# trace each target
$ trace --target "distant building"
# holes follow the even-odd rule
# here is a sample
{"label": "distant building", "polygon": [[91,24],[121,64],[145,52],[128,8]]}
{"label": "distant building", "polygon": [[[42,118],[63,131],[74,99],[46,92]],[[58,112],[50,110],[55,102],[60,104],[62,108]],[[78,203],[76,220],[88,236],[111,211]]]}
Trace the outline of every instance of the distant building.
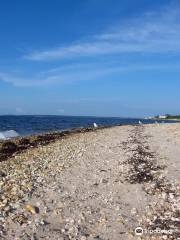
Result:
{"label": "distant building", "polygon": [[162,119],[166,119],[168,117],[165,115],[159,115],[159,117],[157,118]]}

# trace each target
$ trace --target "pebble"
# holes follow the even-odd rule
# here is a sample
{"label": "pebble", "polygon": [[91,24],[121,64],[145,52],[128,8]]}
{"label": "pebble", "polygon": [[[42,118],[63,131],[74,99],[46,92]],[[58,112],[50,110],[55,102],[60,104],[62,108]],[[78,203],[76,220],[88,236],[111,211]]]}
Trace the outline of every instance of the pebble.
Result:
{"label": "pebble", "polygon": [[25,208],[26,208],[26,210],[33,214],[35,214],[39,213],[39,209],[35,206],[28,204],[27,204]]}
{"label": "pebble", "polygon": [[136,208],[132,208],[131,211],[132,216],[133,215],[137,214],[137,209]]}

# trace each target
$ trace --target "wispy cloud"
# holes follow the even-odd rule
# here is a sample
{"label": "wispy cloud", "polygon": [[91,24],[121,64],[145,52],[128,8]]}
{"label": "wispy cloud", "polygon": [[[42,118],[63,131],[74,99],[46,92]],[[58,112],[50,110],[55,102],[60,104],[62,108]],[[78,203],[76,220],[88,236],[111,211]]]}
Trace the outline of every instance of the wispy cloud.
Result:
{"label": "wispy cloud", "polygon": [[156,12],[147,13],[138,18],[129,20],[117,26],[113,29],[107,31],[103,33],[91,37],[86,41],[77,40],[79,41],[68,46],[58,47],[53,49],[49,49],[42,51],[35,51],[25,56],[25,58],[31,60],[38,61],[60,60],[64,59],[84,57],[98,56],[110,54],[133,53],[180,53],[180,7],[178,6],[174,7],[170,6],[169,7],[165,7],[160,10]]}
{"label": "wispy cloud", "polygon": [[[99,79],[105,76],[110,76],[115,73],[119,75],[124,72],[158,70],[168,71],[180,69],[179,61],[176,59],[177,64],[169,64],[169,61],[159,61],[155,58],[156,61],[145,62],[143,58],[139,58],[139,54],[134,59],[136,63],[132,64],[129,60],[123,63],[124,60],[118,61],[117,58],[123,54],[138,53],[149,54],[158,53],[158,58],[160,53],[166,54],[173,53],[180,54],[180,9],[179,5],[165,7],[156,12],[147,13],[135,19],[129,19],[123,23],[119,24],[112,28],[112,27],[105,32],[94,35],[85,40],[80,39],[76,42],[70,45],[42,51],[35,51],[23,57],[34,62],[22,61],[27,70],[24,69],[24,73],[16,72],[0,71],[0,80],[11,84],[15,86],[27,87],[32,86],[43,86],[55,84],[70,83],[76,81]],[[52,64],[47,64],[43,61],[57,60],[56,68],[52,68]],[[43,71],[38,69],[37,61],[42,61],[41,66],[50,69]],[[31,65],[36,66],[33,75],[28,68],[29,64],[31,69]],[[64,59],[70,59],[71,64],[66,61],[63,62]],[[83,61],[85,57],[88,57],[87,61]],[[104,55],[109,55],[105,59]],[[99,61],[99,59],[103,59],[103,61]]]}
{"label": "wispy cloud", "polygon": [[128,73],[132,72],[145,71],[152,71],[150,70],[157,71],[161,70],[165,71],[176,71],[180,69],[180,63],[174,64],[147,64],[141,63],[125,65],[120,66],[118,62],[112,66],[112,64],[98,64],[97,62],[93,64],[79,64],[69,65],[53,69],[35,74],[31,78],[27,77],[23,77],[19,75],[12,73],[0,73],[0,80],[11,84],[18,87],[34,87],[40,86],[40,87],[49,85],[58,84],[67,84],[78,81],[86,81],[100,79],[104,77],[112,76],[112,74],[120,74],[128,72]]}

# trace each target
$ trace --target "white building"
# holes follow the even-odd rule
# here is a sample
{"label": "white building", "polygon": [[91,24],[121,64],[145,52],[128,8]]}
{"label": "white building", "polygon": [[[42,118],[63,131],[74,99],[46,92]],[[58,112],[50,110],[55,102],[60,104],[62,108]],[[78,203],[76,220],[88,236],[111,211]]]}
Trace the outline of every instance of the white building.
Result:
{"label": "white building", "polygon": [[165,119],[168,118],[164,115],[161,115],[160,114],[159,119]]}

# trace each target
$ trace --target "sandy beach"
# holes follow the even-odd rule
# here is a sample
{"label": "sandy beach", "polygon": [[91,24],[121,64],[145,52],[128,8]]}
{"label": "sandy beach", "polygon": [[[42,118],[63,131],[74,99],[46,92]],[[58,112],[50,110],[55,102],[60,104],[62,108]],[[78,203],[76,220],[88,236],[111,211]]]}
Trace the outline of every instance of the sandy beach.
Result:
{"label": "sandy beach", "polygon": [[[37,141],[35,145],[30,141],[21,139],[21,145],[26,146],[15,151],[17,146],[11,145],[9,155],[7,149],[3,153],[1,145],[0,178],[0,238],[8,240],[35,240],[39,239],[64,240],[74,239],[81,240],[98,240],[155,239],[178,239],[179,209],[179,202],[180,163],[179,159],[180,153],[180,124],[176,123],[170,124],[156,124],[132,126],[118,126],[109,128],[79,132],[54,138],[49,141]],[[140,231],[135,232],[136,227],[141,227]]]}

